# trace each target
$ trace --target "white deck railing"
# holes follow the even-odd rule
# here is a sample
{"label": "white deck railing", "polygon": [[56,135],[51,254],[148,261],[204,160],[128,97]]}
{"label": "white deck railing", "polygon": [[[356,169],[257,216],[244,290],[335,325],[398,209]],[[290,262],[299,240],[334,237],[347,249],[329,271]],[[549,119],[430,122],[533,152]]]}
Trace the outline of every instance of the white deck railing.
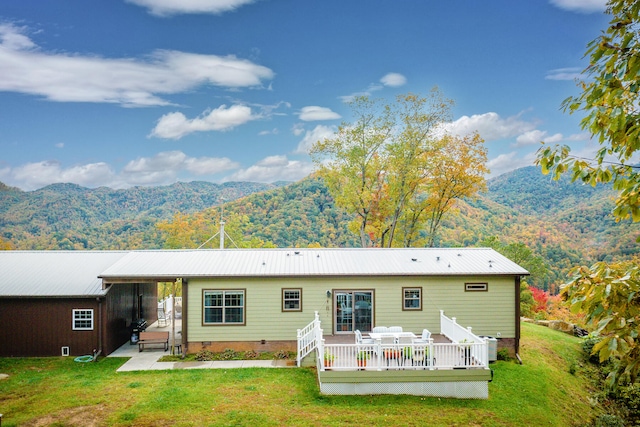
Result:
{"label": "white deck railing", "polygon": [[300,366],[301,360],[315,349],[317,353],[317,365],[319,370],[363,370],[412,369],[416,370],[433,369],[453,369],[484,368],[488,367],[488,341],[473,334],[470,328],[464,328],[457,324],[455,318],[448,319],[441,310],[441,334],[445,335],[452,343],[434,343],[432,338],[426,343],[422,342],[387,344],[376,343],[372,344],[326,344],[324,339],[318,312],[315,312],[315,319],[304,328],[297,331],[298,344],[297,365]]}
{"label": "white deck railing", "polygon": [[[326,344],[323,339],[322,344],[318,347],[319,355],[318,365],[321,370],[355,370],[359,369],[376,370],[405,369],[405,370],[485,368],[487,364],[478,358],[474,354],[481,354],[486,343],[463,344],[451,343],[434,343],[431,339],[429,343],[395,344]],[[366,360],[366,366],[359,361]]]}
{"label": "white deck railing", "polygon": [[444,313],[441,309],[440,313],[441,333],[442,334],[455,344],[469,348],[471,352],[472,357],[480,361],[487,367],[489,361],[488,348],[488,344],[487,340],[474,334],[471,327],[465,328],[458,324],[455,317],[449,319]]}
{"label": "white deck railing", "polygon": [[321,341],[323,332],[320,326],[319,314],[316,310],[314,320],[304,328],[297,330],[297,366],[299,367],[303,358],[309,354],[315,349],[317,348],[319,341]]}

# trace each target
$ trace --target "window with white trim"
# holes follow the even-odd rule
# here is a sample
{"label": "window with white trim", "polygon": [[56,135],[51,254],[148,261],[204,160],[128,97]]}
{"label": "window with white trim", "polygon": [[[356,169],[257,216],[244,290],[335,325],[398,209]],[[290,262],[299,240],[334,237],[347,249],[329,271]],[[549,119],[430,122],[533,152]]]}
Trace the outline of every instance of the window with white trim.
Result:
{"label": "window with white trim", "polygon": [[422,297],[421,299],[422,292],[422,288],[403,288],[403,310],[422,310],[422,304],[421,306]]}
{"label": "window with white trim", "polygon": [[94,310],[92,309],[72,309],[73,317],[72,330],[94,330],[94,316],[93,318]]}
{"label": "window with white trim", "polygon": [[245,290],[203,290],[203,325],[236,325],[245,323]]}
{"label": "window with white trim", "polygon": [[301,301],[302,289],[286,289],[282,288],[282,311],[302,311],[302,306]]}

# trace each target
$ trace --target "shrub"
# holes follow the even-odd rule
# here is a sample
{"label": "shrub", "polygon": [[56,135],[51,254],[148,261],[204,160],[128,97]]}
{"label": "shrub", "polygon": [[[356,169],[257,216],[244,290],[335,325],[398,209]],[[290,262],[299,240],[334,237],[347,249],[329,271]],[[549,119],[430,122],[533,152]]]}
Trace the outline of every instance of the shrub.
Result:
{"label": "shrub", "polygon": [[245,353],[244,358],[248,360],[255,359],[256,359],[260,356],[259,355],[256,351],[250,350],[246,352]]}
{"label": "shrub", "polygon": [[598,417],[595,422],[595,427],[625,427],[623,422],[618,416],[614,415],[607,414],[603,414]]}
{"label": "shrub", "polygon": [[631,386],[621,387],[618,394],[617,399],[620,405],[626,411],[626,421],[628,426],[640,426],[640,386],[636,384]]}
{"label": "shrub", "polygon": [[289,352],[285,350],[280,350],[274,353],[274,359],[289,359],[290,357]]}
{"label": "shrub", "polygon": [[600,363],[598,354],[592,354],[593,348],[600,340],[601,338],[589,335],[583,339],[582,346],[582,350],[585,356],[591,363],[598,364]]}
{"label": "shrub", "polygon": [[214,353],[209,350],[204,349],[195,354],[195,359],[198,361],[210,361],[214,360],[215,356]]}
{"label": "shrub", "polygon": [[228,348],[218,355],[219,360],[230,360],[237,359],[238,355],[238,353],[232,349]]}
{"label": "shrub", "polygon": [[508,350],[504,348],[497,351],[497,360],[508,361],[512,360]]}

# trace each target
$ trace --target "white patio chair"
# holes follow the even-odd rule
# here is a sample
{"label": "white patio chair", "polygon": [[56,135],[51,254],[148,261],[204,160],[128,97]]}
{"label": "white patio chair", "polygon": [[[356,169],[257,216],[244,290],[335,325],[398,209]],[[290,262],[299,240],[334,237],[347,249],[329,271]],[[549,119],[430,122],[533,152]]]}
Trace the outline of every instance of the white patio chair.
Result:
{"label": "white patio chair", "polygon": [[370,338],[363,338],[362,333],[361,334],[360,330],[356,330],[355,333],[356,344],[374,344],[374,340]]}
{"label": "white patio chair", "polygon": [[372,332],[375,333],[385,333],[389,332],[389,328],[385,326],[377,326],[373,328]]}
{"label": "white patio chair", "polygon": [[387,366],[389,366],[391,361],[394,360],[399,364],[399,358],[401,357],[400,350],[397,344],[395,337],[391,336],[382,336],[380,340],[382,351],[383,356],[386,362]]}
{"label": "white patio chair", "polygon": [[422,334],[420,338],[414,340],[415,343],[429,343],[429,342],[431,335],[430,331],[426,330],[428,329],[423,329]]}
{"label": "white patio chair", "polygon": [[158,327],[168,326],[171,322],[171,318],[168,312],[167,314],[162,307],[159,307],[157,311],[158,317]]}
{"label": "white patio chair", "polygon": [[403,332],[403,328],[400,326],[391,326],[393,327],[389,327],[389,332],[394,333],[399,333]]}

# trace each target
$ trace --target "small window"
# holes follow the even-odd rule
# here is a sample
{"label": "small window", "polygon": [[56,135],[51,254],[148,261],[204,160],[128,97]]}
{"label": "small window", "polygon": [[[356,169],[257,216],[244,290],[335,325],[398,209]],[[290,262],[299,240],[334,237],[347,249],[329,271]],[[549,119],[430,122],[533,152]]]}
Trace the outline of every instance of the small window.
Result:
{"label": "small window", "polygon": [[72,330],[94,330],[93,325],[94,321],[93,316],[93,309],[73,309],[73,319]]}
{"label": "small window", "polygon": [[302,311],[301,297],[302,291],[301,289],[282,289],[282,311]]}
{"label": "small window", "polygon": [[422,300],[421,296],[422,292],[422,288],[403,288],[403,310],[422,310],[422,306],[421,302]]}
{"label": "small window", "polygon": [[213,291],[205,290],[203,293],[203,324],[210,325],[244,324],[245,302],[245,294],[244,290],[227,290]]}
{"label": "small window", "polygon": [[476,291],[484,292],[488,291],[488,284],[486,283],[465,283],[465,291],[470,292],[478,292]]}

